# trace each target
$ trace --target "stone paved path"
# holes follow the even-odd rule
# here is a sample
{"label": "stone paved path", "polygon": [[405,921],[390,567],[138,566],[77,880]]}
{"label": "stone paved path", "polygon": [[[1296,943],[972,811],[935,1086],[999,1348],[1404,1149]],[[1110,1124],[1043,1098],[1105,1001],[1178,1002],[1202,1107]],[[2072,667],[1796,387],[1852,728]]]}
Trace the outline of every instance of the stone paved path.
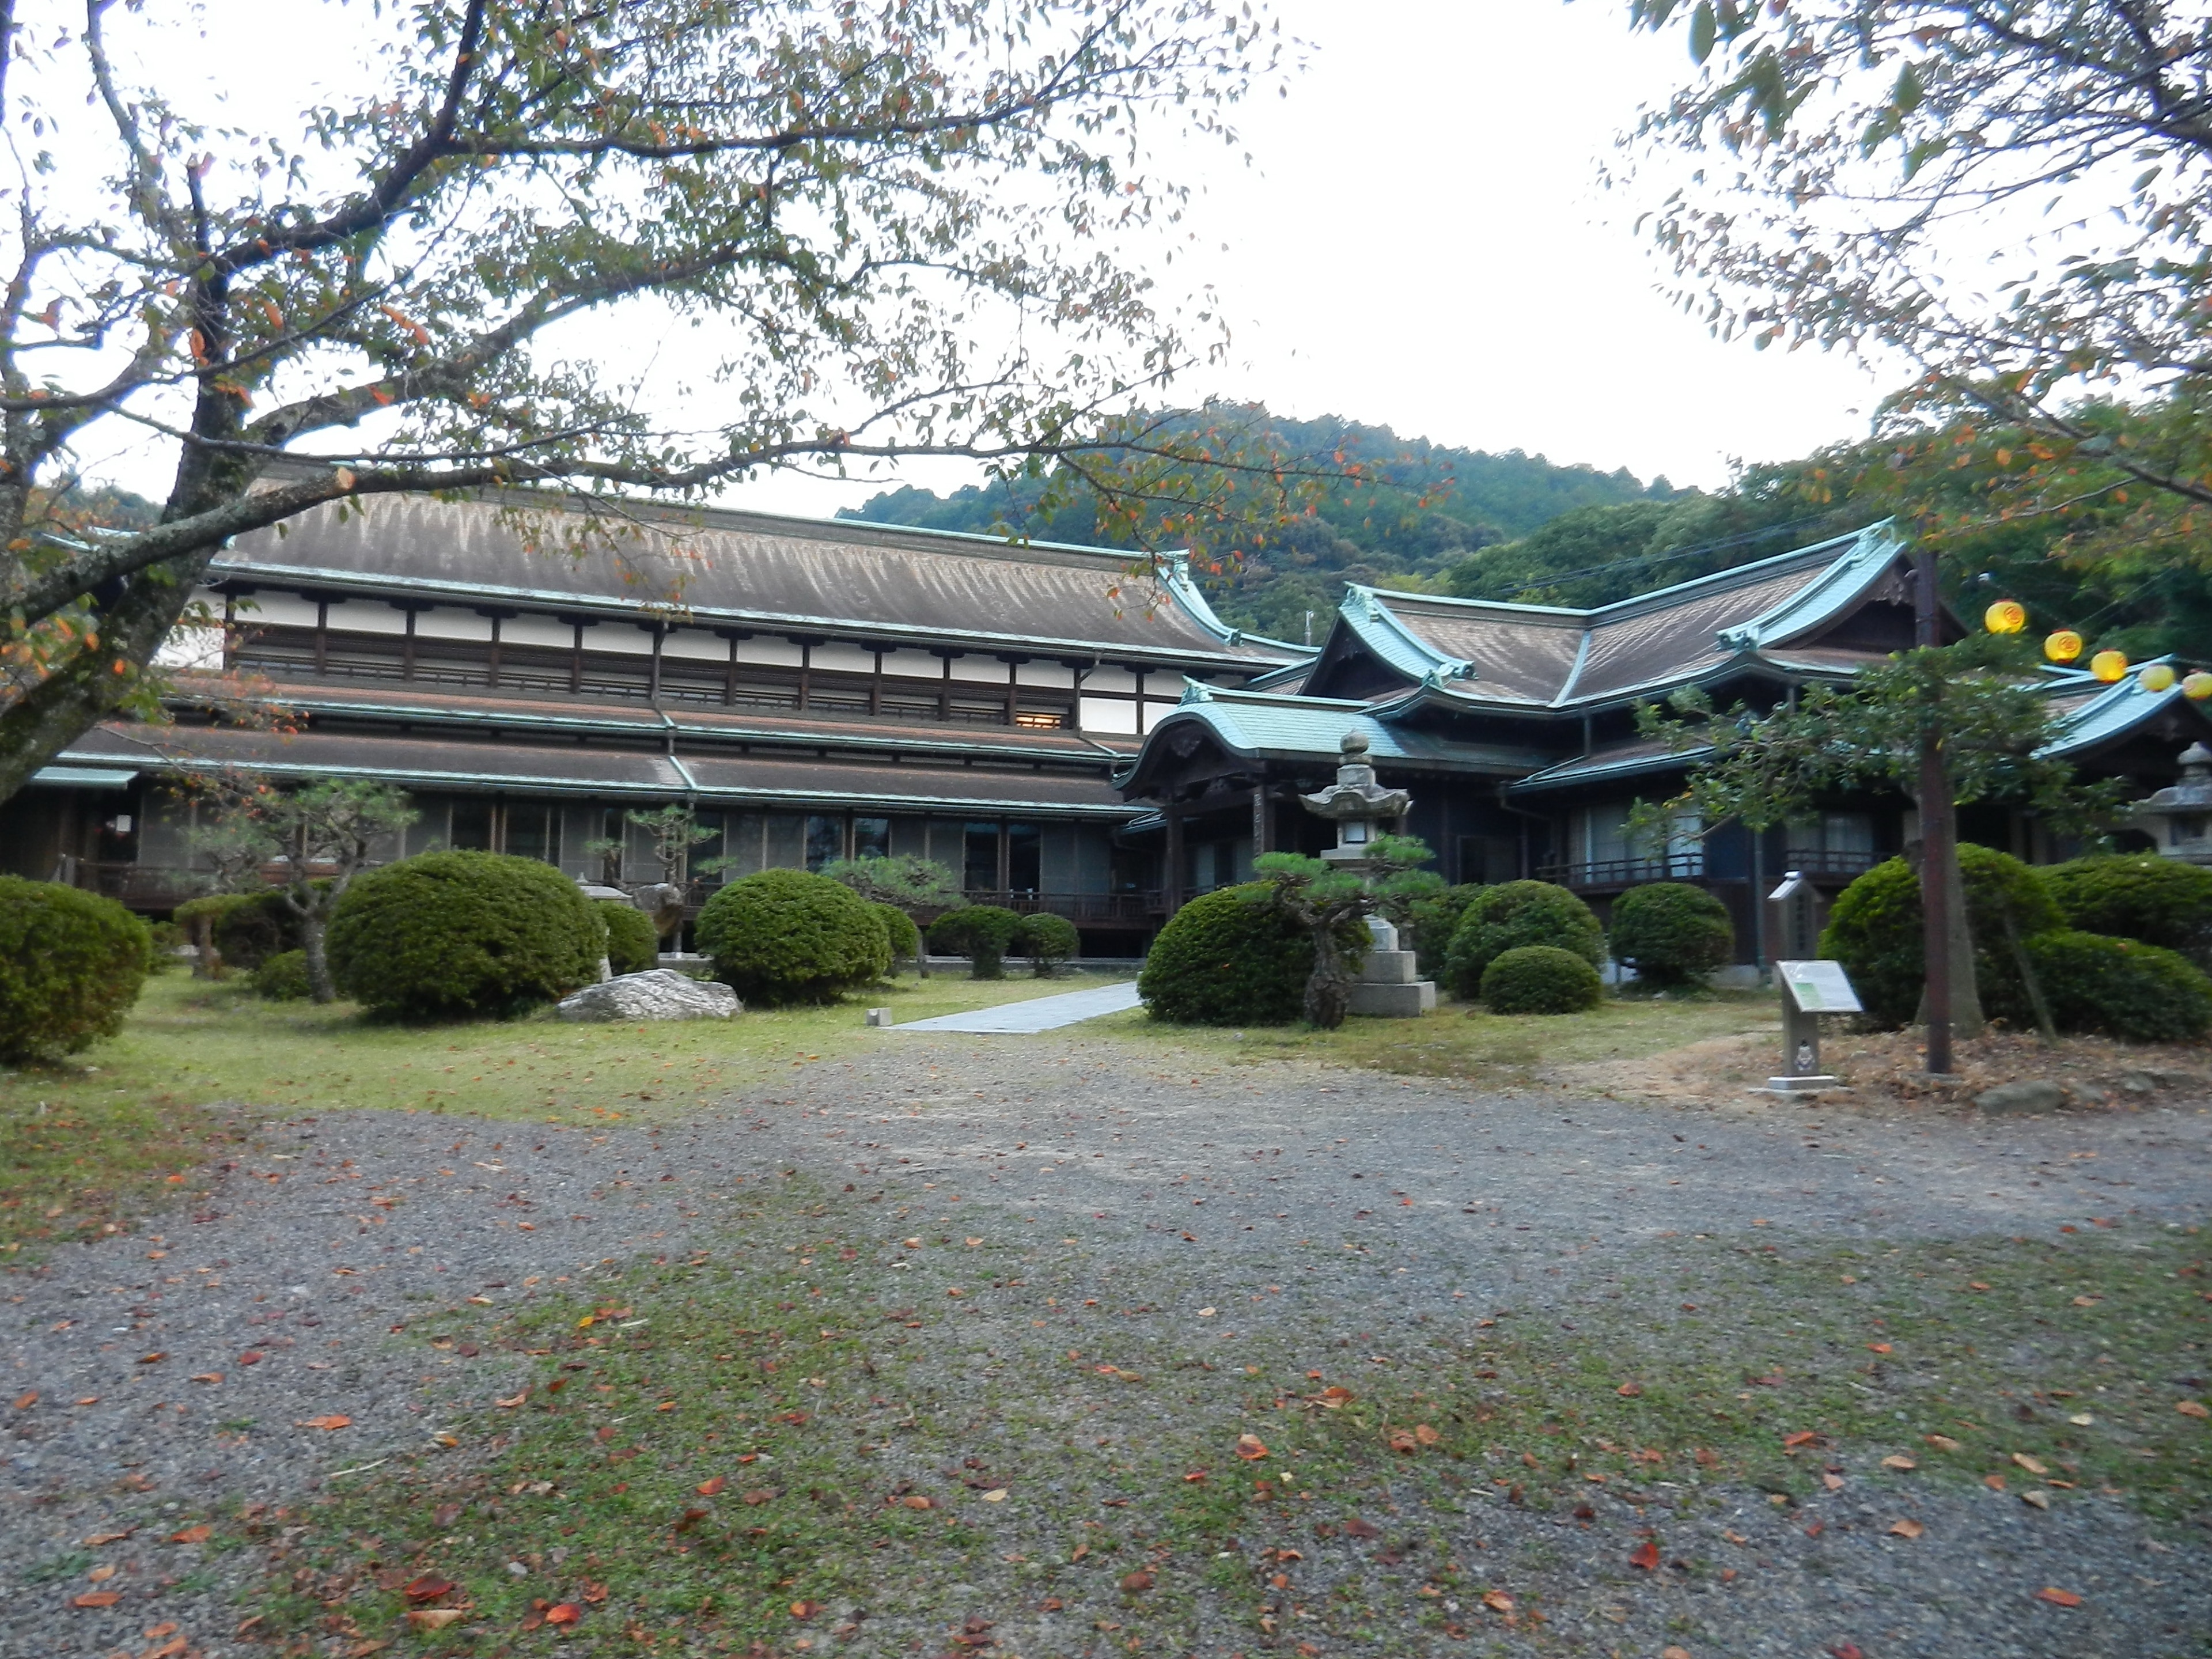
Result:
{"label": "stone paved path", "polygon": [[894,1028],[901,1030],[987,1034],[1038,1034],[1137,1006],[1139,999],[1135,981],[1119,983],[916,1021]]}

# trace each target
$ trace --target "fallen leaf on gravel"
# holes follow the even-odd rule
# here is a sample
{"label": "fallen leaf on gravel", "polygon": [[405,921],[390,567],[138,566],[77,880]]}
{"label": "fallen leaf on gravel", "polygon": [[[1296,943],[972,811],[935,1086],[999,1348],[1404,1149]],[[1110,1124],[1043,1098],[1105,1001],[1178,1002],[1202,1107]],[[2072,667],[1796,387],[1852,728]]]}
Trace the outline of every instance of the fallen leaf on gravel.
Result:
{"label": "fallen leaf on gravel", "polygon": [[137,1363],[140,1364],[150,1364],[164,1359],[167,1357],[166,1351],[157,1351],[142,1356]]}
{"label": "fallen leaf on gravel", "polygon": [[301,1421],[295,1425],[327,1431],[333,1431],[350,1425],[352,1419],[348,1416],[337,1413],[329,1413]]}
{"label": "fallen leaf on gravel", "polygon": [[404,1585],[400,1593],[408,1600],[416,1601],[430,1601],[450,1593],[456,1587],[452,1581],[434,1574],[425,1574]]}
{"label": "fallen leaf on gravel", "polygon": [[1416,1439],[1424,1446],[1434,1446],[1441,1443],[1442,1434],[1428,1424],[1417,1425],[1413,1431]]}
{"label": "fallen leaf on gravel", "polygon": [[574,1626],[580,1619],[580,1610],[574,1603],[562,1602],[549,1607],[544,1613],[545,1622],[556,1626]]}
{"label": "fallen leaf on gravel", "polygon": [[[743,1493],[740,1501],[749,1506],[758,1506],[774,1500],[780,1493],[778,1489],[769,1488],[750,1489]],[[927,1499],[923,1505],[927,1507]]]}
{"label": "fallen leaf on gravel", "polygon": [[1381,1537],[1381,1528],[1362,1517],[1355,1516],[1343,1522],[1341,1529],[1346,1535],[1364,1540],[1370,1540]]}
{"label": "fallen leaf on gravel", "polygon": [[1403,1455],[1410,1455],[1417,1454],[1419,1449],[1419,1443],[1411,1431],[1398,1430],[1389,1432],[1389,1443],[1393,1451]]}
{"label": "fallen leaf on gravel", "polygon": [[1007,1498],[1007,1492],[1003,1487],[985,1492],[981,1494],[982,1501],[995,1504],[1003,1502]]}
{"label": "fallen leaf on gravel", "polygon": [[2020,1494],[2022,1502],[2040,1510],[2047,1510],[2050,1506],[2050,1500],[2045,1493],[2036,1490],[2027,1490]]}
{"label": "fallen leaf on gravel", "polygon": [[1881,1355],[1887,1355],[1893,1352],[1893,1345],[1885,1342],[1866,1344],[1869,1352]]}
{"label": "fallen leaf on gravel", "polygon": [[814,1617],[823,1610],[823,1604],[808,1600],[800,1600],[789,1604],[789,1613],[793,1619],[803,1620]]}
{"label": "fallen leaf on gravel", "polygon": [[1836,1473],[1827,1472],[1823,1474],[1822,1479],[1823,1484],[1826,1490],[1832,1492],[1840,1490],[1844,1485],[1844,1478]]}
{"label": "fallen leaf on gravel", "polygon": [[1632,1398],[1639,1397],[1643,1392],[1640,1384],[1632,1382],[1622,1383],[1615,1391],[1621,1397]]}
{"label": "fallen leaf on gravel", "polygon": [[1246,1461],[1261,1461],[1269,1456],[1268,1449],[1256,1436],[1248,1433],[1240,1435],[1236,1443],[1235,1453],[1238,1457]]}
{"label": "fallen leaf on gravel", "polygon": [[1855,1644],[1845,1642],[1835,1645],[1827,1650],[1832,1659],[1865,1659],[1863,1652]]}
{"label": "fallen leaf on gravel", "polygon": [[2093,1307],[2101,1301],[2102,1297],[2081,1295],[2078,1295],[2072,1299],[2071,1305],[2077,1307]]}
{"label": "fallen leaf on gravel", "polygon": [[1954,1452],[1960,1449],[1960,1443],[1948,1437],[1940,1434],[1930,1434],[1925,1437],[1927,1443],[1939,1450],[1946,1452]]}
{"label": "fallen leaf on gravel", "polygon": [[1818,1441],[1820,1437],[1816,1431],[1801,1431],[1785,1434],[1782,1443],[1785,1449],[1793,1449]]}
{"label": "fallen leaf on gravel", "polygon": [[2093,1414],[2086,1413],[2069,1415],[2068,1421],[2076,1426],[2092,1426],[2095,1420]]}
{"label": "fallen leaf on gravel", "polygon": [[346,1650],[346,1659],[368,1659],[368,1656],[381,1651],[392,1646],[392,1643],[387,1638],[361,1643]]}
{"label": "fallen leaf on gravel", "polygon": [[1208,1472],[1204,1469],[1199,1469],[1186,1474],[1182,1478],[1186,1483],[1194,1484],[1204,1482],[1208,1477]]}
{"label": "fallen leaf on gravel", "polygon": [[2212,1411],[2201,1402],[2188,1398],[2177,1402],[2175,1408],[2179,1413],[2199,1419],[2212,1418]]}
{"label": "fallen leaf on gravel", "polygon": [[1899,1455],[1891,1455],[1881,1460],[1883,1468],[1897,1471],[1911,1471],[1917,1468],[1917,1463],[1913,1459]]}
{"label": "fallen leaf on gravel", "polygon": [[2000,1474],[1990,1474],[1984,1477],[1984,1484],[1993,1490],[2001,1492],[2006,1490],[2007,1483],[2005,1476]]}
{"label": "fallen leaf on gravel", "polygon": [[466,1298],[467,1303],[488,1306],[494,1305],[491,1298],[479,1295],[471,1295]]}
{"label": "fallen leaf on gravel", "polygon": [[246,1351],[240,1354],[236,1363],[242,1366],[249,1366],[260,1363],[264,1355],[258,1351]]}
{"label": "fallen leaf on gravel", "polygon": [[1125,1576],[1121,1581],[1121,1587],[1125,1592],[1136,1593],[1149,1589],[1153,1587],[1156,1582],[1155,1576],[1149,1571],[1139,1570]]}
{"label": "fallen leaf on gravel", "polygon": [[674,1530],[678,1533],[684,1533],[696,1527],[702,1521],[709,1517],[711,1511],[702,1508],[693,1507],[685,1509],[674,1525]]}
{"label": "fallen leaf on gravel", "polygon": [[981,1246],[984,1242],[982,1237],[965,1237],[964,1243],[967,1246],[972,1248]]}
{"label": "fallen leaf on gravel", "polygon": [[2046,1586],[2036,1593],[2036,1598],[2063,1607],[2075,1607],[2081,1605],[2083,1599],[2079,1594],[2059,1588]]}
{"label": "fallen leaf on gravel", "polygon": [[133,1535],[137,1528],[134,1527],[119,1530],[95,1534],[86,1537],[82,1541],[86,1547],[98,1547],[125,1540]]}
{"label": "fallen leaf on gravel", "polygon": [[1661,1659],[1692,1659],[1687,1650],[1677,1645],[1671,1645],[1662,1650]]}
{"label": "fallen leaf on gravel", "polygon": [[2039,1476],[2049,1474],[2047,1467],[2034,1457],[2023,1453],[2016,1452],[2011,1455],[2011,1461],[2020,1468]]}
{"label": "fallen leaf on gravel", "polygon": [[495,1398],[495,1403],[497,1407],[511,1409],[518,1407],[524,1404],[529,1396],[530,1389],[526,1387],[522,1390],[512,1397]]}
{"label": "fallen leaf on gravel", "polygon": [[1637,1547],[1628,1559],[1632,1565],[1648,1571],[1656,1570],[1660,1562],[1660,1553],[1655,1540],[1647,1539]]}
{"label": "fallen leaf on gravel", "polygon": [[181,1636],[175,1636],[157,1646],[147,1650],[139,1656],[137,1659],[175,1659],[187,1651],[190,1646],[188,1639]]}
{"label": "fallen leaf on gravel", "polygon": [[88,1579],[94,1583],[103,1583],[114,1576],[118,1570],[113,1564],[105,1564],[90,1569],[87,1575]]}
{"label": "fallen leaf on gravel", "polygon": [[919,1494],[910,1494],[900,1500],[904,1507],[919,1510],[926,1510],[933,1507],[933,1501],[928,1497]]}
{"label": "fallen leaf on gravel", "polygon": [[73,1605],[80,1608],[92,1609],[103,1608],[113,1606],[121,1599],[120,1592],[101,1590],[82,1593],[74,1598]]}
{"label": "fallen leaf on gravel", "polygon": [[1481,1598],[1483,1605],[1496,1612],[1502,1613],[1511,1613],[1515,1609],[1515,1602],[1512,1596],[1502,1591],[1493,1589],[1485,1592]]}
{"label": "fallen leaf on gravel", "polygon": [[1923,1535],[1925,1528],[1922,1523],[1910,1518],[1903,1518],[1895,1522],[1888,1530],[1891,1534],[1910,1539],[1916,1539]]}
{"label": "fallen leaf on gravel", "polygon": [[718,1474],[697,1485],[695,1489],[699,1495],[711,1497],[719,1494],[726,1486],[726,1477]]}
{"label": "fallen leaf on gravel", "polygon": [[213,1528],[210,1525],[203,1523],[186,1528],[171,1535],[170,1541],[173,1543],[190,1544],[203,1542],[212,1535]]}
{"label": "fallen leaf on gravel", "polygon": [[209,1372],[193,1375],[189,1380],[195,1382],[218,1384],[223,1381],[223,1375],[218,1372]]}
{"label": "fallen leaf on gravel", "polygon": [[1203,1318],[1208,1318],[1215,1316],[1218,1310],[1213,1306],[1199,1309],[1197,1316]]}
{"label": "fallen leaf on gravel", "polygon": [[459,1608],[413,1609],[406,1614],[409,1625],[415,1629],[430,1631],[443,1629],[462,1620],[467,1615]]}
{"label": "fallen leaf on gravel", "polygon": [[37,1403],[40,1395],[33,1389],[25,1393],[16,1399],[15,1405],[15,1409],[21,1410],[27,1409]]}
{"label": "fallen leaf on gravel", "polygon": [[1311,1402],[1326,1409],[1338,1409],[1356,1397],[1352,1391],[1340,1385],[1330,1385],[1311,1399]]}

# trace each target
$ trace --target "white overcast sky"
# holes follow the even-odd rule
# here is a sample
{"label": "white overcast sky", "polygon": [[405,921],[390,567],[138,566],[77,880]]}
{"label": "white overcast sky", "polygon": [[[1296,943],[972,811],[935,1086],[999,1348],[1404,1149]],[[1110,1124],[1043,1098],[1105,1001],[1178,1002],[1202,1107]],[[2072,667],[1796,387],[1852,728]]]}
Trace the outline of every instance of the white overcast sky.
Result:
{"label": "white overcast sky", "polygon": [[[1159,274],[1170,283],[1210,281],[1236,333],[1231,362],[1176,388],[1180,400],[1212,394],[1263,402],[1284,416],[1351,417],[1449,445],[1530,453],[1711,487],[1726,482],[1731,460],[1782,459],[1863,433],[1882,387],[1848,360],[1717,342],[1657,291],[1665,273],[1632,227],[1640,205],[1599,188],[1598,167],[1642,102],[1662,99],[1689,68],[1680,36],[1631,36],[1621,0],[1273,0],[1276,15],[1310,48],[1285,99],[1264,94],[1236,113],[1252,165],[1214,147],[1189,150],[1181,175],[1201,191],[1190,216],[1199,246]],[[350,13],[289,0],[209,0],[210,42],[172,36],[164,46],[228,94],[233,112],[283,117],[268,100],[300,99],[287,11],[318,10],[319,28],[345,28]],[[885,487],[884,479],[828,481],[783,475],[730,490],[730,504],[823,515]],[[139,436],[86,459],[94,472],[159,496],[172,464],[166,447]],[[908,464],[902,478],[943,489],[979,476],[961,465]],[[689,339],[641,340],[625,331],[619,355],[680,359]]]}
{"label": "white overcast sky", "polygon": [[[1597,170],[1642,101],[1661,100],[1690,67],[1681,37],[1631,36],[1622,0],[1275,0],[1275,14],[1314,50],[1286,99],[1259,98],[1237,113],[1254,166],[1200,151],[1206,195],[1192,217],[1208,234],[1204,267],[1237,328],[1235,361],[1217,380],[1182,388],[1261,400],[1285,416],[1344,416],[1450,445],[1531,453],[1711,487],[1726,482],[1731,460],[1788,459],[1828,441],[1862,435],[1883,386],[1846,358],[1717,342],[1660,293],[1664,270],[1632,229],[1637,206],[1600,188]],[[732,493],[734,501],[821,513],[880,489],[778,478]],[[941,488],[972,474],[909,465],[908,477]]]}

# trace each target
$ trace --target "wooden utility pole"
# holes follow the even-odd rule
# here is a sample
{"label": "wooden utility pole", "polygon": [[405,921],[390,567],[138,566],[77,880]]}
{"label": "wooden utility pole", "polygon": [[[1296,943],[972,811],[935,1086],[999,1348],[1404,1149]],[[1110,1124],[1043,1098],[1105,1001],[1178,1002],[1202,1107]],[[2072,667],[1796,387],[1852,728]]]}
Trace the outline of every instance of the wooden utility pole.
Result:
{"label": "wooden utility pole", "polygon": [[[1947,1074],[1952,1070],[1953,974],[1949,905],[1963,897],[1958,880],[1955,812],[1940,738],[1930,713],[1923,720],[1918,760],[1926,1020],[1925,1069],[1930,1074]],[[1916,645],[1929,650],[1941,646],[1940,609],[1934,551],[1922,538],[1915,555]]]}

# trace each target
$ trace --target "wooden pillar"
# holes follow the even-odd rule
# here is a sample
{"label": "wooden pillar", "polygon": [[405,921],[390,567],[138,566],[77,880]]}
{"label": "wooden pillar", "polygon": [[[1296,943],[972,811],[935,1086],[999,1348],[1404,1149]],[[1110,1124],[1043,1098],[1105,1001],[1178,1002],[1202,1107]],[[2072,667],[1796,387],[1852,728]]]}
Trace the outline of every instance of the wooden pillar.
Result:
{"label": "wooden pillar", "polygon": [[951,717],[951,656],[948,654],[941,658],[942,670],[939,702],[939,719],[940,723],[949,723]]}
{"label": "wooden pillar", "polygon": [[728,650],[726,664],[725,705],[734,705],[736,701],[737,677],[737,653],[738,636],[733,634],[726,641]]}
{"label": "wooden pillar", "polygon": [[328,600],[319,600],[318,605],[318,620],[316,627],[314,651],[314,671],[319,677],[326,674],[328,664]]}
{"label": "wooden pillar", "polygon": [[1180,907],[1182,896],[1183,845],[1182,808],[1171,802],[1164,808],[1165,830],[1162,890],[1167,913],[1171,916]]}
{"label": "wooden pillar", "polygon": [[415,677],[416,659],[416,635],[417,611],[411,607],[407,610],[403,647],[403,678],[411,679]]}
{"label": "wooden pillar", "polygon": [[811,645],[802,643],[798,688],[798,708],[803,712],[809,707]]}
{"label": "wooden pillar", "polygon": [[582,642],[585,625],[580,621],[572,624],[574,631],[574,641],[572,648],[571,682],[571,694],[580,694],[583,663]]}
{"label": "wooden pillar", "polygon": [[495,688],[498,686],[500,678],[502,618],[497,615],[490,618],[492,625],[491,639],[489,650],[488,684]]}
{"label": "wooden pillar", "polygon": [[658,704],[660,696],[663,647],[666,634],[665,625],[657,622],[653,626],[653,646],[649,671],[648,702]]}
{"label": "wooden pillar", "polygon": [[1006,664],[1007,684],[1005,705],[1005,723],[1011,727],[1017,724],[1018,697],[1018,675],[1017,664],[1009,660]]}
{"label": "wooden pillar", "polygon": [[872,653],[873,667],[871,682],[869,711],[872,716],[880,716],[882,713],[883,672],[883,653],[879,648]]}
{"label": "wooden pillar", "polygon": [[1252,841],[1254,858],[1274,850],[1272,842],[1272,814],[1265,781],[1255,786],[1252,792]]}

